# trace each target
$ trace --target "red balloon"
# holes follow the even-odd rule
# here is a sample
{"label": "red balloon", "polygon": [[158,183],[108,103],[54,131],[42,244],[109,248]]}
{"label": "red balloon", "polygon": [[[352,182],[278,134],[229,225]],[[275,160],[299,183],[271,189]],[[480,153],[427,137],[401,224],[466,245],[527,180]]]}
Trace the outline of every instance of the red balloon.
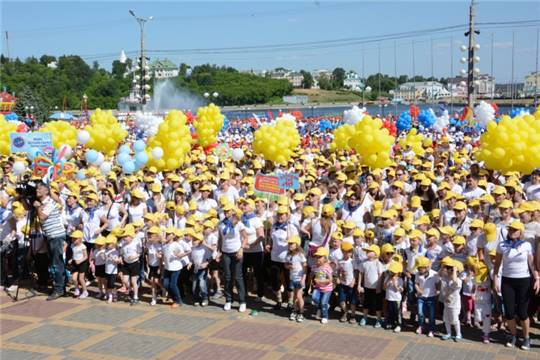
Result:
{"label": "red balloon", "polygon": [[389,120],[385,120],[383,123],[382,128],[386,128],[391,135],[395,137],[397,132],[397,130],[396,126],[393,122]]}
{"label": "red balloon", "polygon": [[420,113],[420,109],[419,107],[414,105],[410,105],[410,116],[414,118],[418,117],[419,113]]}
{"label": "red balloon", "polygon": [[212,143],[214,144],[211,144],[203,148],[203,149],[205,153],[205,155],[207,155],[211,153],[213,149],[217,146],[217,143]]}
{"label": "red balloon", "polygon": [[28,132],[28,128],[26,124],[22,123],[18,125],[17,124],[16,131],[16,132],[23,133]]}

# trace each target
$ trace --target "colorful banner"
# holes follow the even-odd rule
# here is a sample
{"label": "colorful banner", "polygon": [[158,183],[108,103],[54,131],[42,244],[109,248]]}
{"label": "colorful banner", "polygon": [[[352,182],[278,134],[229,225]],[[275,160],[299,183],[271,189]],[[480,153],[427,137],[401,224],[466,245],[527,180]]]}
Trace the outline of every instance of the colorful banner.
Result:
{"label": "colorful banner", "polygon": [[255,190],[264,193],[282,195],[284,194],[284,189],[280,188],[279,183],[279,178],[276,176],[261,175],[257,175],[255,181]]}
{"label": "colorful banner", "polygon": [[299,174],[297,173],[284,173],[278,175],[279,187],[284,190],[298,190],[300,186],[299,181]]}
{"label": "colorful banner", "polygon": [[10,133],[10,149],[11,153],[29,153],[33,149],[42,151],[46,148],[53,146],[52,137],[52,133],[48,132],[29,132],[25,133]]}

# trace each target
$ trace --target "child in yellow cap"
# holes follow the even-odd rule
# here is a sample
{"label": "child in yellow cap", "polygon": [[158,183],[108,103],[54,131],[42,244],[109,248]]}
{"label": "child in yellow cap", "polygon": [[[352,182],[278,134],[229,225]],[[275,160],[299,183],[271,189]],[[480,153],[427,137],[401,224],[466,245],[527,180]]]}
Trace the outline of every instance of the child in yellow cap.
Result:
{"label": "child in yellow cap", "polygon": [[328,321],[329,303],[333,288],[333,277],[332,275],[333,271],[328,261],[328,256],[329,254],[327,249],[323,247],[319,247],[315,252],[314,255],[316,262],[312,270],[312,282],[313,286],[312,301],[318,308],[316,317],[321,319],[321,323],[325,325]]}
{"label": "child in yellow cap", "polygon": [[162,262],[163,250],[161,240],[162,242],[162,229],[156,226],[153,226],[148,229],[147,234],[148,243],[147,241],[146,261],[149,269],[148,276],[152,289],[152,299],[150,305],[151,307],[157,303],[157,293],[160,286],[160,279],[162,272]]}
{"label": "child in yellow cap", "polygon": [[97,278],[99,292],[98,299],[106,299],[106,284],[105,267],[106,259],[105,254],[106,248],[105,250],[106,241],[105,237],[101,236],[96,239],[95,244],[94,252],[95,272],[96,280]]}
{"label": "child in yellow cap", "polygon": [[[88,269],[89,262],[88,261],[88,255],[86,246],[83,243],[83,233],[80,231],[75,231],[71,234],[72,244],[71,242],[72,258],[67,262],[71,267],[72,280],[75,287],[74,296],[83,299],[89,296],[86,287],[86,283],[85,274]],[[83,291],[80,293],[79,285]]]}
{"label": "child in yellow cap", "polygon": [[204,307],[208,305],[208,288],[207,284],[208,276],[209,264],[213,257],[213,249],[205,245],[203,234],[193,232],[191,235],[192,240],[191,245],[191,257],[193,265],[193,278],[192,291],[195,307],[199,304]]}
{"label": "child in yellow cap", "polygon": [[[431,269],[431,263],[429,259],[424,256],[418,256],[415,260],[415,265],[416,273],[414,285],[416,294],[417,302],[418,325],[416,333],[421,335],[424,331],[425,313],[428,312],[429,320],[429,324],[428,337],[434,337],[435,325],[436,327],[435,316],[437,301],[437,296],[439,293],[437,286],[439,280],[439,276],[437,272]],[[413,318],[411,312],[411,321]]]}
{"label": "child in yellow cap", "polygon": [[303,314],[304,310],[304,306],[303,291],[306,285],[307,260],[301,247],[301,240],[299,236],[296,235],[289,238],[288,243],[288,250],[285,264],[285,268],[289,270],[289,290],[293,292],[293,309],[289,317],[291,321],[303,322],[304,318]]}
{"label": "child in yellow cap", "polygon": [[396,333],[401,332],[400,319],[401,319],[400,312],[400,305],[402,298],[402,294],[404,290],[404,285],[402,277],[400,275],[403,270],[403,265],[399,262],[393,261],[388,265],[387,275],[382,288],[385,290],[385,299],[387,303],[387,309],[388,307],[386,322],[386,329],[392,329]]}
{"label": "child in yellow cap", "polygon": [[380,253],[380,248],[373,243],[369,248],[365,249],[367,256],[367,260],[363,262],[359,270],[358,291],[360,294],[364,294],[363,315],[359,324],[362,326],[366,325],[368,313],[375,311],[377,318],[374,328],[379,328],[382,326],[382,322],[381,318],[383,298],[382,293],[382,284],[381,282],[382,276],[385,270],[383,264],[379,261]]}
{"label": "child in yellow cap", "polygon": [[118,272],[118,266],[121,262],[120,252],[117,248],[117,240],[115,236],[109,233],[105,240],[106,245],[105,256],[105,274],[107,282],[107,302],[111,303],[116,300],[116,293],[115,282]]}
{"label": "child in yellow cap", "polygon": [[356,315],[357,293],[355,286],[355,277],[353,261],[353,245],[348,242],[344,242],[341,244],[342,258],[338,263],[337,272],[338,277],[337,281],[339,294],[339,304],[342,311],[342,315],[339,322],[346,322],[347,320],[352,324],[356,324]]}
{"label": "child in yellow cap", "polygon": [[456,334],[453,340],[457,342],[462,339],[461,332],[461,327],[459,319],[459,315],[461,310],[461,297],[460,293],[462,286],[462,281],[459,277],[459,270],[463,270],[461,263],[449,257],[445,257],[441,262],[440,279],[440,290],[444,306],[443,318],[446,330],[446,334],[442,336],[441,340],[449,340],[452,336],[451,326],[453,325]]}

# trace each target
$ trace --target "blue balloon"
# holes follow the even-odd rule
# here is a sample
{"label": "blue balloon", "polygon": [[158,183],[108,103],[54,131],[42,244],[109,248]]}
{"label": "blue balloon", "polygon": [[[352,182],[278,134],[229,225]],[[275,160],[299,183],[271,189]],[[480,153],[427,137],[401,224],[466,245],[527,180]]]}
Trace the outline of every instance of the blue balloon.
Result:
{"label": "blue balloon", "polygon": [[149,158],[147,153],[143,151],[136,154],[135,159],[135,163],[142,166],[144,165],[148,162]]}
{"label": "blue balloon", "polygon": [[418,118],[419,123],[426,129],[427,129],[433,126],[437,120],[432,110],[430,109],[428,110],[422,110],[419,115]]}
{"label": "blue balloon", "polygon": [[85,179],[85,175],[84,172],[80,171],[79,170],[76,174],[76,178],[79,180],[83,180]]}
{"label": "blue balloon", "polygon": [[125,144],[121,146],[120,147],[118,151],[118,153],[125,153],[129,154],[131,150],[129,146],[130,145]]}
{"label": "blue balloon", "polygon": [[130,161],[131,159],[130,155],[127,153],[119,153],[116,160],[119,166],[123,166],[126,162]]}
{"label": "blue balloon", "polygon": [[408,131],[411,129],[412,125],[412,120],[409,111],[405,111],[400,114],[400,115],[397,121],[396,122],[396,129],[400,132],[404,131]]}
{"label": "blue balloon", "polygon": [[522,107],[518,107],[511,110],[509,115],[513,118],[517,116],[521,116],[523,115],[530,114],[530,112],[528,108]]}
{"label": "blue balloon", "polygon": [[332,130],[334,126],[333,125],[329,120],[325,119],[324,119],[319,122],[319,130],[321,131]]}
{"label": "blue balloon", "polygon": [[223,132],[224,132],[229,128],[230,122],[228,118],[226,117],[228,116],[224,116],[224,120],[223,125],[220,131]]}
{"label": "blue balloon", "polygon": [[122,171],[126,174],[131,174],[136,171],[136,166],[134,162],[130,160],[130,161],[125,162],[122,166]]}
{"label": "blue balloon", "polygon": [[138,140],[134,143],[133,148],[137,154],[138,153],[144,151],[146,147],[146,145],[142,140]]}
{"label": "blue balloon", "polygon": [[86,158],[87,162],[92,164],[96,162],[97,161],[99,156],[97,151],[91,149],[86,152]]}

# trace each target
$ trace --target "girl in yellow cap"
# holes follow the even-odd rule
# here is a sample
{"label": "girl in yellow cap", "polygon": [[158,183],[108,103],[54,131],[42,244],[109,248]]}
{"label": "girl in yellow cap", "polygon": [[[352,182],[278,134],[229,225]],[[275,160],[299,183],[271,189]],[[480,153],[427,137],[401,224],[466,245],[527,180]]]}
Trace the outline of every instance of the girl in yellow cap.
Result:
{"label": "girl in yellow cap", "polygon": [[383,264],[379,261],[380,249],[377,245],[373,244],[365,250],[367,254],[367,260],[362,263],[359,271],[358,290],[359,294],[364,294],[363,315],[359,325],[363,326],[366,325],[368,313],[371,311],[376,313],[377,319],[375,324],[375,328],[380,328],[382,325],[382,319],[381,319],[383,299],[382,290],[382,276],[385,270]]}
{"label": "girl in yellow cap", "polygon": [[332,275],[333,271],[328,262],[328,250],[323,247],[319,247],[314,254],[316,261],[315,265],[312,269],[312,282],[313,286],[312,299],[313,303],[317,305],[317,313],[316,318],[320,318],[321,324],[326,324],[328,321],[329,301],[333,288],[333,277]]}
{"label": "girl in yellow cap", "polygon": [[463,270],[461,263],[449,257],[445,257],[441,262],[440,279],[440,286],[441,298],[444,304],[443,318],[446,330],[446,334],[442,336],[441,340],[449,340],[452,336],[451,326],[454,326],[456,335],[453,339],[457,342],[462,339],[461,330],[461,326],[459,316],[461,309],[461,296],[460,292],[462,287],[462,281],[459,277],[459,270]]}
{"label": "girl in yellow cap", "polygon": [[387,303],[388,311],[387,310],[386,329],[393,329],[393,331],[397,333],[401,331],[400,320],[401,322],[400,309],[400,305],[402,298],[402,294],[404,290],[404,285],[402,277],[400,277],[403,267],[401,263],[392,260],[388,267],[387,273],[388,275],[384,281],[383,288],[385,291],[385,299]]}
{"label": "girl in yellow cap", "polygon": [[415,260],[415,268],[417,272],[415,278],[414,284],[417,300],[418,327],[415,333],[421,335],[424,331],[425,317],[426,312],[428,313],[429,323],[428,337],[434,337],[434,333],[436,329],[435,317],[437,301],[437,296],[439,293],[438,285],[439,281],[439,274],[435,271],[431,269],[431,263],[429,259],[423,256],[418,256]]}
{"label": "girl in yellow cap", "polygon": [[[74,296],[83,299],[89,296],[86,287],[86,283],[85,274],[88,269],[88,258],[87,249],[83,242],[83,235],[80,231],[76,231],[71,234],[72,241],[71,245],[72,257],[67,264],[71,266],[72,280],[75,287]],[[80,293],[79,285],[83,291]]]}
{"label": "girl in yellow cap", "polygon": [[303,322],[304,318],[303,316],[304,308],[303,290],[304,290],[306,283],[307,260],[301,247],[301,240],[299,236],[291,236],[288,241],[288,252],[286,258],[285,266],[289,272],[289,290],[293,292],[293,301],[294,307],[289,317],[291,321]]}
{"label": "girl in yellow cap", "polygon": [[148,274],[148,278],[151,284],[152,290],[152,299],[150,305],[152,306],[157,303],[157,294],[160,287],[160,280],[162,272],[162,267],[163,247],[161,242],[162,240],[162,229],[156,226],[151,226],[147,232],[148,243],[147,241],[146,261],[149,269]]}

